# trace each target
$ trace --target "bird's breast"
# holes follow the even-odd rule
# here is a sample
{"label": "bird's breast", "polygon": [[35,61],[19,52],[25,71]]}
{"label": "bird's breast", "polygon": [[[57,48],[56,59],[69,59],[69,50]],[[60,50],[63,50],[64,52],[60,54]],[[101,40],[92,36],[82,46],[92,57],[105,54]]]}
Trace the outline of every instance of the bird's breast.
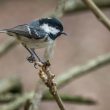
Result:
{"label": "bird's breast", "polygon": [[35,49],[40,48],[44,48],[48,46],[49,45],[53,44],[54,41],[53,40],[49,38],[50,39],[31,39],[23,36],[19,36],[18,39],[18,40],[20,43],[24,43],[27,47],[32,48],[37,48]]}

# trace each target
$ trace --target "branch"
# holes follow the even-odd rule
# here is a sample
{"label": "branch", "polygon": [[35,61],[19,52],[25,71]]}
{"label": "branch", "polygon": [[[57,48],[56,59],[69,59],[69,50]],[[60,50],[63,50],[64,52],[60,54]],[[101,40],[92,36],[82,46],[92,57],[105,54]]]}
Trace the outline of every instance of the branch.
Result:
{"label": "branch", "polygon": [[[106,55],[98,56],[96,59],[92,60],[91,60],[87,63],[81,66],[78,66],[75,68],[70,69],[69,71],[64,73],[57,78],[56,79],[57,86],[60,88],[61,87],[71,82],[71,81],[83,76],[89,74],[89,72],[99,69],[101,67],[103,67],[107,65],[108,64],[110,64],[110,54],[108,54]],[[8,107],[8,104],[7,107],[4,107],[8,109],[1,109],[4,110],[10,110],[7,108],[12,108],[14,107],[15,109],[15,106],[13,106],[15,102],[16,108],[17,108],[24,104],[25,103],[27,99],[31,99],[32,98],[34,93],[30,93],[30,95],[26,96],[28,95],[22,95],[22,98],[20,98],[13,103],[10,103]],[[5,89],[5,91],[9,90],[11,89]],[[47,94],[47,92],[46,90],[44,94]],[[14,109],[9,109],[12,110],[16,110]],[[13,83],[9,83],[11,84],[13,85]],[[5,85],[2,83],[0,83],[2,85],[2,84]],[[0,88],[2,88],[2,87],[1,85]],[[13,86],[9,86],[12,87],[13,87]],[[2,91],[1,93],[3,93]],[[8,81],[7,82],[8,84]],[[1,92],[1,89],[0,90]]]}
{"label": "branch", "polygon": [[33,92],[29,94],[27,93],[20,96],[22,97],[19,97],[14,101],[2,106],[0,106],[0,109],[3,110],[17,110],[21,108],[21,107],[25,105],[26,101],[33,98],[34,93]]}
{"label": "branch", "polygon": [[[6,105],[1,105],[0,108],[2,110],[14,110],[19,109],[23,106],[24,106],[27,101],[32,99],[34,94],[34,92],[29,92],[31,93],[26,93],[21,95],[17,94],[13,95],[14,94],[10,94],[0,95],[0,102],[4,102],[4,103],[8,102]],[[79,104],[83,104],[92,105],[96,104],[96,100],[95,102],[93,99],[80,96],[74,96],[68,95],[62,94],[64,95],[60,95],[61,99],[66,102]],[[54,98],[49,94],[45,94],[42,99],[44,100],[42,101],[54,100]],[[9,102],[10,100],[12,102]],[[38,110],[38,109],[39,108],[35,109]],[[37,102],[36,104],[38,104]],[[38,105],[37,106],[38,108]]]}
{"label": "branch", "polygon": [[40,103],[42,99],[45,88],[41,80],[39,80],[36,86],[37,87],[34,93],[33,97],[31,101],[32,101],[30,107],[29,105],[28,109],[24,109],[27,110],[38,110],[40,105]]}
{"label": "branch", "polygon": [[[88,9],[87,8],[82,1],[83,0],[59,0],[58,4],[55,11],[53,12],[54,13],[49,16],[62,17],[65,15],[65,14],[79,11],[83,11],[84,9]],[[103,7],[109,7],[110,5],[110,1],[108,0],[94,0],[94,1],[98,6]]]}
{"label": "branch", "polygon": [[55,10],[50,16],[55,17],[62,17],[64,14],[64,9],[66,1],[67,0],[59,0],[58,3],[58,4]]}
{"label": "branch", "polygon": [[20,98],[20,94],[17,94],[7,93],[5,94],[0,94],[0,103],[4,103],[4,104],[8,102],[8,103],[13,101],[17,99],[19,96]]}
{"label": "branch", "polygon": [[[78,66],[75,68],[70,69],[69,71],[64,73],[61,75],[56,79],[57,85],[58,87],[62,87],[62,86],[67,84],[71,81],[83,76],[87,74],[89,74],[89,72],[99,69],[99,68],[108,65],[106,64],[110,64],[110,54],[106,54],[108,55],[104,55],[100,56],[93,60],[90,60],[87,64],[80,66]],[[34,93],[30,93],[30,95],[26,96],[28,95],[23,95],[22,98],[20,98],[13,103],[10,103],[8,107],[8,104],[7,107],[2,107],[7,109],[1,109],[4,110],[10,110],[7,108],[14,108],[12,107],[16,108],[15,107],[17,108],[24,104],[27,99],[31,99],[32,98]],[[12,106],[15,104],[17,106]],[[12,110],[16,110],[14,109],[9,109]],[[11,83],[12,85],[14,84],[12,83]],[[46,91],[45,93],[47,93]],[[6,90],[7,92],[7,89]]]}
{"label": "branch", "polygon": [[106,54],[106,55],[99,56],[95,59],[91,60],[85,64],[84,64],[81,66],[79,66],[72,68],[66,72],[60,75],[56,78],[57,86],[57,87],[61,87],[60,88],[65,85],[66,85],[72,81],[76,80],[76,79],[85,75],[90,74],[90,72],[96,70],[109,64],[110,64],[110,54]]}
{"label": "branch", "polygon": [[[76,79],[85,75],[89,74],[89,72],[99,69],[99,68],[108,65],[106,64],[110,64],[110,54],[108,54],[106,55],[99,56],[96,58],[97,59],[91,60],[87,63],[81,66],[78,66],[75,68],[70,69],[69,71],[64,73],[60,75],[56,78],[57,87],[60,88],[65,85],[66,85],[72,81]],[[48,94],[48,91],[45,91],[46,94]],[[41,75],[44,77],[45,77],[45,75]],[[45,78],[44,81],[45,83]]]}
{"label": "branch", "polygon": [[57,103],[60,109],[61,110],[65,110],[65,108],[61,99],[59,95],[57,90],[56,83],[54,81],[55,74],[54,76],[50,71],[49,66],[51,65],[46,65],[40,62],[37,62],[37,64],[39,68],[39,75],[42,80],[47,87],[48,87],[50,92],[53,96]]}
{"label": "branch", "polygon": [[[79,11],[83,11],[84,9],[88,9],[87,8],[82,1],[83,0],[67,0],[67,3],[66,1],[64,9],[65,13],[70,13]],[[106,7],[105,8],[110,6],[110,0],[94,0],[94,1],[96,4],[97,5],[102,8],[102,7]]]}
{"label": "branch", "polygon": [[11,92],[22,92],[22,86],[20,81],[21,80],[16,77],[11,77],[13,78],[3,79],[5,80],[0,80],[0,94]]}
{"label": "branch", "polygon": [[103,23],[107,29],[110,30],[110,21],[108,17],[107,19],[107,17],[95,4],[92,0],[82,0],[89,8],[94,14],[101,23],[102,21],[102,25]]}
{"label": "branch", "polygon": [[[90,98],[88,98],[80,96],[74,96],[68,95],[62,94],[64,95],[60,95],[61,99],[65,102],[74,103],[78,104],[82,104],[93,105],[97,103],[97,102],[93,100]],[[46,94],[43,96],[43,100],[48,100],[46,101],[53,100],[54,100],[52,96],[50,94]]]}

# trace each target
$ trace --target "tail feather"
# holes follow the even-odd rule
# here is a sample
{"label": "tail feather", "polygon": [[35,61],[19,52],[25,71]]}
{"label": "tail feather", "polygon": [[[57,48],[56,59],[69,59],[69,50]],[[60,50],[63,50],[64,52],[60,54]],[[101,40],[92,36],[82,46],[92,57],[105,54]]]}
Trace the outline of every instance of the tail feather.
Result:
{"label": "tail feather", "polygon": [[8,32],[4,29],[2,29],[1,31],[0,29],[0,33],[4,33]]}

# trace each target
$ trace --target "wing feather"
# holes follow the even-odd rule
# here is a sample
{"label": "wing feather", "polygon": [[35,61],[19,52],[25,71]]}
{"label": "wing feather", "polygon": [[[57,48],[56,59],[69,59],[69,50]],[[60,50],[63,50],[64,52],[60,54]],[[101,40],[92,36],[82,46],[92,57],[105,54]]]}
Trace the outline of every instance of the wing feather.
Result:
{"label": "wing feather", "polygon": [[8,32],[14,33],[21,36],[31,38],[40,39],[44,38],[47,34],[48,33],[44,32],[45,31],[41,29],[39,25],[38,21],[33,21],[32,23],[28,24],[19,25],[13,28],[7,29],[5,30]]}

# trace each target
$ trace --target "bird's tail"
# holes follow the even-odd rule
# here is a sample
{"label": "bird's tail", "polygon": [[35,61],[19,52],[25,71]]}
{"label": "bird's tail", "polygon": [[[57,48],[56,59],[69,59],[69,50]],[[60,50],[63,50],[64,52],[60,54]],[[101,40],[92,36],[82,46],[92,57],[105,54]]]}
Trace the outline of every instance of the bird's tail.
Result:
{"label": "bird's tail", "polygon": [[6,29],[2,29],[1,28],[0,33],[6,33],[7,32]]}

